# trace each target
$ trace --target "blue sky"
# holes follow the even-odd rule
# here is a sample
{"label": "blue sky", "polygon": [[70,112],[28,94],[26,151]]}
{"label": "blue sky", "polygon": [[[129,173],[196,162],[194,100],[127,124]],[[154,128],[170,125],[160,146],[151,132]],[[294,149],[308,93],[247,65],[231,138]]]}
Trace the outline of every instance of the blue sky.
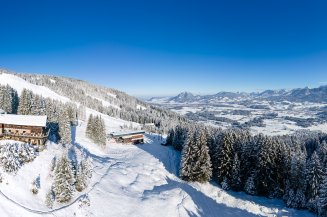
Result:
{"label": "blue sky", "polygon": [[119,89],[133,95],[173,95],[185,90],[203,94],[221,91],[254,91],[266,89],[290,88],[307,86],[314,87],[327,83],[327,1],[275,0],[248,0],[200,1],[196,0],[178,1],[159,1],[94,0],[90,1],[60,0],[0,1],[0,67],[20,72],[32,72],[59,75],[87,80],[94,83]]}

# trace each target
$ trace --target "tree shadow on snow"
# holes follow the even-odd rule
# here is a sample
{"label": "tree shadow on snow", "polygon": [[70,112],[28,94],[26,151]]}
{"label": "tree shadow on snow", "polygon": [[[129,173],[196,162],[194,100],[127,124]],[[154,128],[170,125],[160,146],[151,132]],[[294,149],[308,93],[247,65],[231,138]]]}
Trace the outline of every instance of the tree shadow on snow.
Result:
{"label": "tree shadow on snow", "polygon": [[197,207],[198,214],[193,212],[189,210],[184,206],[183,201],[181,201],[180,207],[185,209],[186,212],[191,216],[218,217],[216,216],[229,217],[233,217],[238,216],[242,217],[247,216],[245,217],[259,216],[254,214],[248,212],[248,211],[232,207],[229,207],[224,204],[217,203],[216,201],[202,193],[202,192],[197,190],[188,184],[183,182],[179,182],[171,179],[167,177],[167,184],[159,186],[155,186],[152,190],[146,190],[144,193],[144,199],[152,195],[158,195],[163,192],[171,190],[180,188],[182,190],[187,194]]}
{"label": "tree shadow on snow", "polygon": [[[199,216],[198,214],[184,208],[188,215],[192,217],[198,216],[213,217],[222,216],[226,217],[239,216],[244,216],[248,217],[253,216],[257,216],[245,210],[237,209],[239,208],[228,207],[224,204],[217,203],[216,201],[194,188],[190,185],[185,182],[181,181],[177,181],[168,177],[166,178],[167,184],[159,186],[155,186],[152,190],[148,190],[144,191],[144,199],[146,199],[153,194],[157,195],[164,192],[175,189],[180,189],[184,191],[191,199],[196,205],[198,210]],[[180,152],[176,151],[172,147],[168,147],[160,145],[160,140],[154,135],[147,135],[151,143],[146,143],[142,145],[138,145],[137,147],[147,152],[153,156],[160,161],[168,172],[177,176],[178,177],[179,170]],[[181,208],[183,206],[181,203]]]}
{"label": "tree shadow on snow", "polygon": [[[82,146],[78,143],[76,141],[76,126],[71,126],[71,139],[73,147],[76,148],[82,152],[85,157],[89,157],[101,163],[106,163],[112,158],[108,157],[103,157],[96,155],[92,153],[87,149]],[[73,153],[76,151],[73,148],[70,150],[72,154]],[[76,153],[75,154],[76,156]]]}
{"label": "tree shadow on snow", "polygon": [[[201,216],[258,216],[238,208],[228,207],[226,205],[217,203],[216,201],[202,193],[186,183],[175,181],[167,177],[167,184],[162,186],[158,186],[151,190],[145,192],[145,195],[158,193],[176,188],[180,188],[190,195],[195,204],[197,205]],[[160,145],[161,142],[156,135],[147,134],[146,136],[150,139],[150,143],[146,143],[143,145],[138,145],[139,148],[149,153],[161,162],[169,173],[179,176],[179,164],[181,156],[180,152],[175,150],[170,146],[164,146]],[[282,200],[278,199],[269,199],[264,197],[248,195],[243,192],[238,192],[228,191],[227,193],[233,197],[254,203],[260,206],[264,206],[271,209],[279,209],[277,216],[286,216],[299,217],[310,214],[306,211],[291,209],[286,207]],[[198,215],[188,211],[189,216],[196,216]],[[219,187],[215,182],[211,182],[212,185]]]}

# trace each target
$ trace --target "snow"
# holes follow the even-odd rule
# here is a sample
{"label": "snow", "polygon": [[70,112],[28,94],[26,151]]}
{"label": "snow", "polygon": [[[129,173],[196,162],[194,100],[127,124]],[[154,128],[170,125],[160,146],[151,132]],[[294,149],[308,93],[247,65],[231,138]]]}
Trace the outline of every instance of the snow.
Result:
{"label": "snow", "polygon": [[179,109],[170,109],[173,111],[178,113],[182,115],[185,115],[190,112],[193,113],[195,113],[202,110],[201,108],[187,107],[185,106]]}
{"label": "snow", "polygon": [[55,100],[58,100],[65,103],[66,102],[71,101],[66,97],[62,96],[58,94],[46,87],[33,84],[32,84],[28,82],[23,79],[11,74],[4,73],[0,73],[0,84],[3,85],[9,85],[17,91],[19,95],[21,94],[24,88],[29,90],[36,94],[41,95],[44,97],[48,97]]}
{"label": "snow", "polygon": [[314,125],[309,127],[310,130],[315,131],[320,131],[326,133],[327,133],[327,123],[322,123],[324,124],[320,124]]}
{"label": "snow", "polygon": [[[104,149],[92,143],[85,135],[86,122],[80,122],[77,128],[73,128],[73,147],[78,157],[84,155],[89,157],[93,163],[93,176],[90,184],[84,192],[75,194],[73,200],[67,204],[55,204],[53,210],[49,210],[44,204],[45,195],[53,179],[49,173],[51,160],[55,156],[59,157],[64,150],[63,146],[48,141],[47,147],[34,161],[23,166],[16,175],[4,174],[4,181],[0,185],[0,212],[2,217],[17,216],[31,217],[38,216],[96,216],[145,217],[154,216],[158,217],[175,216],[185,217],[190,216],[204,216],[208,217],[223,216],[247,217],[258,216],[297,216],[310,217],[314,215],[306,211],[300,211],[286,208],[282,201],[250,196],[243,193],[226,192],[213,183],[202,184],[184,182],[178,178],[178,164],[181,154],[170,147],[161,146],[161,136],[146,134],[145,144],[140,146],[117,144],[110,144]],[[30,183],[40,175],[41,187],[37,195],[33,195],[30,191]],[[105,121],[108,131],[112,131],[125,122],[120,120],[113,121],[110,117]],[[82,206],[82,201],[89,199],[89,205]]]}
{"label": "snow", "polygon": [[146,110],[147,108],[141,105],[137,104],[136,108],[139,110]]}
{"label": "snow", "polygon": [[47,120],[47,116],[43,116],[25,115],[20,115],[4,114],[0,114],[0,123],[5,124],[17,125],[22,126],[29,126],[46,127]]}
{"label": "snow", "polygon": [[[120,107],[107,101],[100,98],[89,95],[89,96],[102,102],[103,106],[112,107],[113,107],[119,110],[122,109]],[[111,96],[110,93],[109,96]]]}
{"label": "snow", "polygon": [[[171,147],[159,145],[163,142],[158,135],[145,134],[145,144],[136,146],[113,143],[104,148],[99,147],[85,136],[86,122],[79,121],[78,126],[72,128],[72,147],[63,147],[57,143],[47,142],[46,147],[34,161],[23,165],[16,174],[5,173],[0,166],[0,171],[3,177],[3,181],[0,185],[0,209],[1,217],[19,217],[54,216],[58,217],[75,216],[79,217],[92,216],[106,217],[110,216],[129,217],[156,217],[177,216],[181,217],[196,216],[214,217],[219,216],[225,217],[282,216],[314,217],[315,216],[307,211],[302,211],[286,208],[284,203],[280,200],[273,200],[261,197],[250,196],[243,193],[227,192],[223,190],[213,182],[205,184],[183,182],[178,177],[180,154]],[[50,172],[51,162],[54,156],[58,158],[68,150],[70,158],[74,156],[79,160],[84,156],[88,157],[92,163],[93,175],[88,187],[81,193],[75,192],[72,201],[66,204],[55,203],[53,209],[47,208],[44,203],[46,194],[50,188],[54,178]],[[8,84],[14,88],[20,93],[24,87],[38,94],[65,102],[70,101],[65,97],[61,96],[45,87],[31,84],[13,75],[2,73],[0,77],[0,84]],[[100,115],[105,123],[107,132],[118,132],[130,126],[135,130],[140,130],[142,125],[107,116],[86,107],[86,115]],[[39,175],[41,186],[38,194],[34,195],[30,190],[30,185]],[[1,145],[13,141],[0,141]],[[316,126],[321,128],[326,126]]]}
{"label": "snow", "polygon": [[111,93],[107,93],[107,95],[113,98],[117,98],[117,96],[115,94]]}

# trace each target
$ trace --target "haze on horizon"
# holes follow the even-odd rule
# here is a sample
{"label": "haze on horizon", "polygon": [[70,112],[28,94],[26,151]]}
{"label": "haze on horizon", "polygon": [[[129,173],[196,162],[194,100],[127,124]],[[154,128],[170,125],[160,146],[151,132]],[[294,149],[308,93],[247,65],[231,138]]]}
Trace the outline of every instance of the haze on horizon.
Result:
{"label": "haze on horizon", "polygon": [[249,92],[268,89],[286,89],[309,86],[314,87],[327,84],[327,2],[323,1],[312,2],[301,0],[294,1],[272,0],[263,1],[257,0],[190,1],[107,1],[103,0],[93,1],[43,1],[39,0],[19,1],[1,2],[2,13],[0,15],[1,32],[0,37],[0,67],[19,72],[42,73],[76,78],[118,89],[137,96],[170,96],[186,90],[196,94],[208,94],[223,91],[244,91]]}

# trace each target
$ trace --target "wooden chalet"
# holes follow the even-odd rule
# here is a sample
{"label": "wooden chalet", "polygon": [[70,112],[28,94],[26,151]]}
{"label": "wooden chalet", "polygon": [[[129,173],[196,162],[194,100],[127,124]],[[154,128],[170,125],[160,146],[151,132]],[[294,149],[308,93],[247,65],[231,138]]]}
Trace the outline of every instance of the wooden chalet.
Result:
{"label": "wooden chalet", "polygon": [[143,131],[134,131],[132,132],[125,132],[113,133],[109,134],[109,138],[111,138],[115,140],[115,141],[119,143],[130,144],[143,144],[144,142],[144,136],[145,132]]}
{"label": "wooden chalet", "polygon": [[46,130],[47,120],[47,116],[20,115],[4,114],[0,114],[0,140],[14,140],[29,143],[36,145],[44,145],[47,140],[48,136]]}

